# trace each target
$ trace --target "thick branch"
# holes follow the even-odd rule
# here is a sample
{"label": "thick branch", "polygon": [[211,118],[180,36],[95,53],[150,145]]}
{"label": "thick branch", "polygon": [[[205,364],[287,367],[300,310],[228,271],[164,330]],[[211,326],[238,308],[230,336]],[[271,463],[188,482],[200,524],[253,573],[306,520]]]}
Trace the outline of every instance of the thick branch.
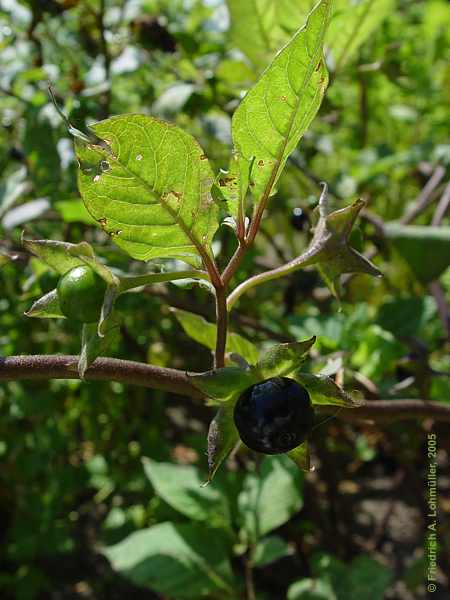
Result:
{"label": "thick branch", "polygon": [[[138,362],[109,358],[97,358],[86,372],[86,380],[113,381],[161,390],[200,399],[204,396],[190,382],[188,373],[178,370],[157,367]],[[410,399],[394,400],[373,400],[358,408],[350,409],[344,408],[339,410],[334,406],[321,406],[319,410],[324,414],[335,414],[339,418],[349,421],[370,420],[378,422],[389,422],[399,420],[431,418],[437,421],[450,422],[450,405],[438,402]],[[79,379],[77,368],[78,357],[71,355],[67,356],[51,355],[35,355],[33,356],[13,356],[0,359],[0,381],[64,379]]]}
{"label": "thick branch", "polygon": [[[113,381],[156,389],[201,399],[202,394],[192,385],[186,372],[173,369],[163,368],[138,362],[103,357],[96,359],[86,372],[85,380]],[[77,370],[78,356],[70,355],[32,355],[30,356],[22,356],[0,357],[0,381],[25,380],[71,379],[79,379],[79,375]]]}

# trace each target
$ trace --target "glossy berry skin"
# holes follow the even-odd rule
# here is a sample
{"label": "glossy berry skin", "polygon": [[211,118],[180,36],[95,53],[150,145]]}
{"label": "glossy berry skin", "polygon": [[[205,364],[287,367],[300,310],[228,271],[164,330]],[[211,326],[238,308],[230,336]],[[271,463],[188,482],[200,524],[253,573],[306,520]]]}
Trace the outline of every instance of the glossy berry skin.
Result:
{"label": "glossy berry skin", "polygon": [[311,430],[314,418],[314,414],[309,395],[306,389],[295,381],[285,377],[274,377],[254,385],[246,389],[239,398],[234,409],[234,421],[243,442],[251,449],[261,453],[270,454],[276,454],[288,452],[304,442]]}
{"label": "glossy berry skin", "polygon": [[103,302],[106,286],[105,281],[94,272],[90,267],[84,266],[78,266],[69,271],[59,280],[57,288],[58,299],[62,313],[69,319],[85,323],[94,322],[98,320]]}
{"label": "glossy berry skin", "polygon": [[291,223],[292,227],[299,231],[304,231],[308,228],[309,222],[308,216],[302,208],[297,207],[292,210],[291,219]]}

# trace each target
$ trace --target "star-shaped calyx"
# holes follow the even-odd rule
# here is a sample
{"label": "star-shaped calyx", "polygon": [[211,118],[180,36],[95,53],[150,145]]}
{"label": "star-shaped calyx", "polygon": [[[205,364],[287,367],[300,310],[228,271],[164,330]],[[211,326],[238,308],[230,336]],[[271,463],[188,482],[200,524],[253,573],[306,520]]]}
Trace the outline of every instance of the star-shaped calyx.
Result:
{"label": "star-shaped calyx", "polygon": [[240,441],[258,451],[273,454],[285,452],[302,470],[310,470],[308,439],[313,427],[314,406],[323,404],[350,407],[360,406],[361,402],[348,394],[328,377],[303,372],[300,368],[316,338],[303,341],[277,345],[264,352],[256,364],[248,367],[226,367],[191,376],[192,383],[210,399],[210,403],[218,405],[219,409],[209,428],[208,439],[208,461],[209,471],[208,482],[212,480],[219,466],[231,451]]}
{"label": "star-shaped calyx", "polygon": [[339,297],[338,281],[341,274],[348,273],[365,273],[376,276],[383,275],[374,264],[350,245],[350,236],[357,217],[365,204],[362,200],[358,200],[351,205],[329,213],[328,204],[328,193],[326,184],[323,184],[323,190],[319,202],[319,218],[314,230],[314,235],[308,248],[303,254],[289,262],[287,266],[289,271],[311,265],[315,265],[334,296]]}

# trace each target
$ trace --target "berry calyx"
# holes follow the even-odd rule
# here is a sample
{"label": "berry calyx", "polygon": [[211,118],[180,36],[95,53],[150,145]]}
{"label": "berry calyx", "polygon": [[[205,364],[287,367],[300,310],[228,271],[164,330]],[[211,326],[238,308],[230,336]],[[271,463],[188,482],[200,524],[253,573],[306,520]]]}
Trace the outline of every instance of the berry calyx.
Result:
{"label": "berry calyx", "polygon": [[234,421],[243,442],[251,449],[266,454],[276,454],[288,452],[304,442],[312,429],[314,418],[314,413],[309,395],[306,389],[295,381],[286,377],[274,377],[251,386],[242,393],[237,402],[234,409]]}
{"label": "berry calyx", "polygon": [[62,276],[57,285],[57,291],[60,307],[62,312],[67,318],[85,323],[96,322],[99,317],[106,289],[106,282],[99,276],[89,266],[79,266],[70,270]]}

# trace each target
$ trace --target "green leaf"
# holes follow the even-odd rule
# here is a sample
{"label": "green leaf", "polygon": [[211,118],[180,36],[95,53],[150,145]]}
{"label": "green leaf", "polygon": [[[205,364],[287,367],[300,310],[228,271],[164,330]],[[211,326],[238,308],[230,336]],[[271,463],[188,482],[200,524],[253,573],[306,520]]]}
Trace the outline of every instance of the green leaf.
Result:
{"label": "green leaf", "polygon": [[351,568],[348,579],[348,590],[351,592],[345,597],[351,600],[358,600],[362,598],[369,600],[383,600],[385,593],[393,578],[392,571],[387,567],[383,565],[366,555],[360,555],[353,560],[351,564]]}
{"label": "green leaf", "polygon": [[56,288],[43,296],[33,303],[29,310],[25,312],[26,317],[47,318],[66,318],[61,311]]}
{"label": "green leaf", "polygon": [[226,401],[236,396],[242,391],[256,383],[258,379],[252,371],[242,369],[238,367],[227,367],[213,370],[204,373],[189,375],[191,382],[201,391],[210,398],[221,401]]}
{"label": "green leaf", "polygon": [[210,425],[208,433],[208,466],[209,470],[207,483],[211,482],[214,476],[221,464],[240,440],[238,432],[234,423],[233,412],[235,403],[231,399],[220,408]]}
{"label": "green leaf", "polygon": [[206,528],[204,524],[177,524],[165,522],[132,534],[118,544],[106,548],[102,551],[111,563],[114,570],[137,585],[146,587],[171,598],[197,598],[226,593],[226,597],[233,597],[233,577],[228,559],[228,545],[219,531]]}
{"label": "green leaf", "polygon": [[303,443],[287,453],[289,457],[297,466],[297,467],[303,471],[309,472],[311,470],[310,461],[310,457],[309,446],[307,441],[303,442]]}
{"label": "green leaf", "polygon": [[218,209],[212,199],[210,191],[214,178],[209,162],[197,142],[188,134],[170,124],[142,115],[123,115],[105,120],[92,127],[94,133],[109,144],[109,149],[76,141],[76,148],[79,161],[78,185],[88,211],[113,239],[115,243],[134,258],[148,260],[160,257],[175,257],[189,262],[211,254],[210,245],[218,226]]}
{"label": "green leaf", "polygon": [[324,376],[319,376],[301,372],[297,372],[292,376],[296,381],[305,387],[310,395],[312,404],[332,405],[341,406],[349,408],[357,407],[362,405],[364,402],[355,395],[350,395],[337,385],[331,378]]}
{"label": "green leaf", "polygon": [[227,0],[231,21],[230,34],[232,42],[257,66],[265,66],[274,53],[286,42],[288,35],[304,23],[308,12],[314,5],[314,1],[306,0],[295,3],[290,0]]}
{"label": "green leaf", "polygon": [[387,239],[391,242],[395,249],[407,263],[417,278],[422,282],[427,283],[438,278],[450,266],[450,227],[416,226],[392,222],[385,224],[384,233]]}
{"label": "green leaf", "polygon": [[292,553],[291,548],[285,540],[279,536],[273,535],[274,536],[269,536],[262,539],[256,545],[253,558],[253,565],[260,568],[272,563]]}
{"label": "green leaf", "polygon": [[318,579],[305,578],[293,583],[288,589],[287,600],[338,600],[332,588],[328,582]]}
{"label": "green leaf", "polygon": [[[183,310],[175,309],[171,309],[182,326],[187,335],[199,343],[212,350],[215,348],[216,342],[217,330],[215,325],[206,321],[203,317]],[[256,346],[238,334],[232,333],[228,333],[227,340],[226,351],[229,353],[233,352],[239,354],[250,364],[255,364],[259,354]]]}
{"label": "green leaf", "polygon": [[255,368],[256,372],[264,379],[278,376],[280,377],[288,375],[297,369],[306,360],[308,352],[315,342],[317,338],[314,336],[309,339],[301,342],[287,343],[274,346],[264,353],[258,362]]}
{"label": "green leaf", "polygon": [[267,457],[261,463],[259,473],[248,474],[244,481],[242,490],[238,498],[238,502],[242,525],[250,540],[255,542],[264,535],[288,521],[302,506],[302,488],[303,478],[301,473],[286,455]]}
{"label": "green leaf", "polygon": [[326,581],[331,587],[337,600],[359,600],[363,598],[369,600],[382,600],[392,579],[392,573],[390,569],[382,565],[367,555],[361,555],[354,559],[349,566],[333,556],[322,553],[314,557],[312,563],[313,574],[320,579]]}
{"label": "green leaf", "polygon": [[207,521],[212,526],[222,527],[228,524],[230,519],[229,507],[223,494],[219,492],[217,488],[209,487],[202,487],[204,480],[196,466],[184,466],[157,462],[147,458],[142,459],[145,472],[156,492],[166,503],[179,512],[191,519],[201,521]]}
{"label": "green leaf", "polygon": [[295,148],[319,109],[328,81],[327,71],[323,59],[323,42],[330,15],[331,0],[322,0],[310,14],[306,24],[283,49],[264,72],[256,84],[247,94],[233,115],[232,124],[232,134],[233,142],[239,158],[241,173],[248,173],[250,163],[254,160],[250,186],[253,195],[256,200],[269,196],[281,173],[288,157]]}
{"label": "green leaf", "polygon": [[392,12],[394,5],[393,0],[360,0],[356,2],[349,0],[335,0],[335,8],[326,39],[331,55],[331,63],[335,72],[340,70],[356,53],[356,52],[381,24],[384,19]]}

